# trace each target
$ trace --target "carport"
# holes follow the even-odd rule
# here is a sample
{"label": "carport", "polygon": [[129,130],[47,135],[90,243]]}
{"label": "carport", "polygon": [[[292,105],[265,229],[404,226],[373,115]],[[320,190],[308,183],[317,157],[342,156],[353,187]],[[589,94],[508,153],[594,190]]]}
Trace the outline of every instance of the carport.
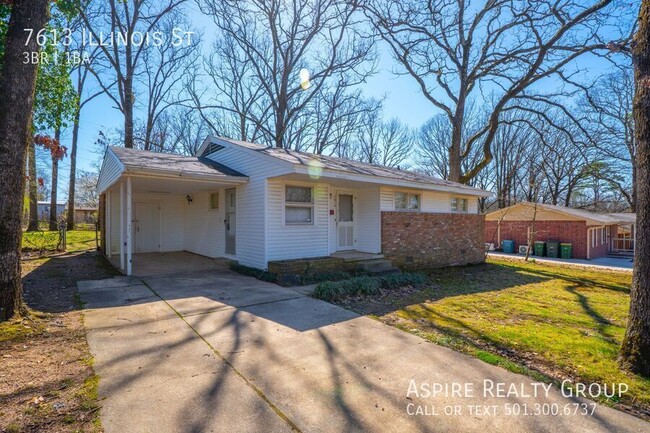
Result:
{"label": "carport", "polygon": [[117,147],[109,147],[100,173],[97,190],[100,195],[100,222],[102,237],[102,248],[109,259],[127,275],[134,275],[134,262],[140,262],[145,269],[151,268],[151,256],[139,255],[153,253],[165,253],[186,251],[211,258],[226,257],[225,244],[230,232],[229,218],[234,215],[236,203],[225,200],[229,190],[249,181],[247,177],[236,171],[207,159],[198,157],[145,152]]}
{"label": "carport", "polygon": [[[229,269],[229,260],[220,258],[212,258],[184,251],[176,252],[141,253],[132,255],[132,276],[143,277],[169,275],[184,272],[200,272],[221,271]],[[114,254],[109,260],[116,268],[120,269],[120,257]]]}

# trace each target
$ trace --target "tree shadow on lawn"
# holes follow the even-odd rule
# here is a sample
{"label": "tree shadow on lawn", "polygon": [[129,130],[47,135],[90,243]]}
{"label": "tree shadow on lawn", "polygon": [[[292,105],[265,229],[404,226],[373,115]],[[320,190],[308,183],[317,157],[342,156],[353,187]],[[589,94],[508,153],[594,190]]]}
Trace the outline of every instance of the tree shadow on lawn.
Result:
{"label": "tree shadow on lawn", "polygon": [[22,261],[23,275],[24,300],[31,309],[49,313],[59,313],[79,309],[77,281],[84,280],[94,280],[108,278],[119,274],[108,262],[100,252],[91,250],[50,257],[39,257]]}
{"label": "tree shadow on lawn", "polygon": [[410,305],[437,301],[445,298],[504,290],[520,286],[539,283],[556,278],[551,275],[533,275],[527,270],[517,269],[499,264],[486,263],[482,264],[436,269],[428,272],[430,283],[424,287],[412,288],[386,292],[384,296],[378,298],[372,297],[362,297],[344,300],[341,304],[362,314],[385,315],[402,309]]}

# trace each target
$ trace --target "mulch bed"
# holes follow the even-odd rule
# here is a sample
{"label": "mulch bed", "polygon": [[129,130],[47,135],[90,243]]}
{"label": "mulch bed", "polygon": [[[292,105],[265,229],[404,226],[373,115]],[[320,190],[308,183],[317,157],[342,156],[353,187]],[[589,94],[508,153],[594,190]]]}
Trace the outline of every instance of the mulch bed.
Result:
{"label": "mulch bed", "polygon": [[102,430],[98,420],[99,407],[96,394],[97,380],[92,368],[92,359],[86,341],[76,283],[80,280],[109,278],[117,273],[99,253],[91,251],[45,257],[24,257],[23,268],[24,298],[31,311],[29,316],[0,325],[0,432],[97,432]]}

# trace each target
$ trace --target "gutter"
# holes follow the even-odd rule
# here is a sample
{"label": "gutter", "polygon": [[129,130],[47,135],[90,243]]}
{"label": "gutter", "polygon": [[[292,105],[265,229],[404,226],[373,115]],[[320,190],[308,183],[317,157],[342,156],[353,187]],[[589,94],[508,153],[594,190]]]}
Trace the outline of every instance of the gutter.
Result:
{"label": "gutter", "polygon": [[149,175],[157,177],[176,178],[183,178],[187,180],[221,181],[235,184],[239,184],[248,182],[249,178],[245,176],[212,175],[193,172],[187,172],[182,170],[176,171],[165,169],[145,168],[143,165],[138,167],[126,167],[123,174],[130,174],[135,175],[140,174]]}
{"label": "gutter", "polygon": [[[327,168],[322,169],[321,177],[365,182],[383,185],[387,185],[444,192],[450,192],[464,195],[484,197],[490,197],[494,195],[492,192],[470,187],[465,188],[441,185],[437,185],[432,183],[408,181],[402,181],[384,177],[360,174],[350,174],[341,172]],[[294,165],[295,169],[295,173],[309,175],[310,168],[300,165],[298,166]]]}

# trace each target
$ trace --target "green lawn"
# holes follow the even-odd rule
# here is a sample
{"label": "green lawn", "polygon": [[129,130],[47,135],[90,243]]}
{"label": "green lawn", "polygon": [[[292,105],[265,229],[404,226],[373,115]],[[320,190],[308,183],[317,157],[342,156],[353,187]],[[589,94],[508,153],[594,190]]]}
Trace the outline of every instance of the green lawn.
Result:
{"label": "green lawn", "polygon": [[[490,260],[484,265],[444,269],[430,272],[431,284],[424,290],[407,293],[384,300],[382,309],[375,309],[374,314],[381,320],[435,342],[472,355],[494,364],[541,379],[558,381],[566,377],[585,382],[612,383],[626,382],[630,390],[622,402],[650,409],[650,380],[621,372],[615,361],[624,334],[629,304],[630,273],[607,272],[577,269],[532,263]],[[362,303],[353,307],[369,313],[372,309]]]}
{"label": "green lawn", "polygon": [[[54,231],[40,231],[36,232],[23,232],[23,250],[36,251],[55,251],[59,237],[58,232]],[[85,250],[91,250],[96,249],[95,230],[73,230],[66,233],[66,251],[73,252]]]}

